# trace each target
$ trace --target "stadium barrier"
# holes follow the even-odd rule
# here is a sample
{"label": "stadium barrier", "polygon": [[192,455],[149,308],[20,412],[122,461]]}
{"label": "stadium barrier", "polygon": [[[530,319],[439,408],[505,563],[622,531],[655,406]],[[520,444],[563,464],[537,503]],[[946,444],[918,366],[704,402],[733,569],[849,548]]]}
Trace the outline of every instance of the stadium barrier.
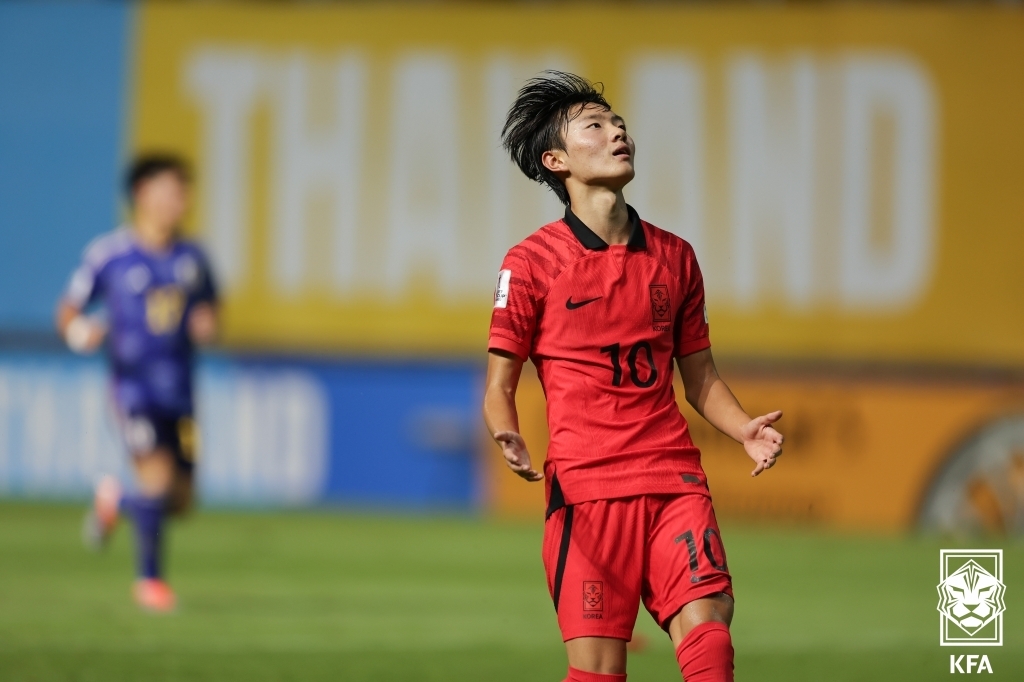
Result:
{"label": "stadium barrier", "polygon": [[[480,506],[479,477],[475,454],[479,371],[474,365],[235,358],[205,357],[198,368],[199,488],[202,502],[217,505],[276,506],[327,504],[366,508],[468,510]],[[119,473],[126,482],[131,480],[124,448],[117,435],[104,363],[97,358],[83,359],[65,354],[9,353],[0,356],[0,495],[39,498],[72,499],[88,497],[94,482],[103,473]]]}

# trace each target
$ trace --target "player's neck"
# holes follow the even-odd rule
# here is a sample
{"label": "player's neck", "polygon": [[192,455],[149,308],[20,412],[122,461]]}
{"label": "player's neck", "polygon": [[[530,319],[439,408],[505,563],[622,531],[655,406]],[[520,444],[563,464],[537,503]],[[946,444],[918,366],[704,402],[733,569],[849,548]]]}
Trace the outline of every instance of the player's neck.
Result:
{"label": "player's neck", "polygon": [[156,253],[164,252],[171,248],[175,240],[174,231],[163,229],[157,224],[143,216],[135,216],[133,230],[136,241],[144,250]]}
{"label": "player's neck", "polygon": [[573,192],[570,196],[570,207],[573,213],[600,238],[610,245],[624,245],[628,243],[631,228],[626,204],[621,191],[612,191],[606,188],[584,188],[583,191]]}

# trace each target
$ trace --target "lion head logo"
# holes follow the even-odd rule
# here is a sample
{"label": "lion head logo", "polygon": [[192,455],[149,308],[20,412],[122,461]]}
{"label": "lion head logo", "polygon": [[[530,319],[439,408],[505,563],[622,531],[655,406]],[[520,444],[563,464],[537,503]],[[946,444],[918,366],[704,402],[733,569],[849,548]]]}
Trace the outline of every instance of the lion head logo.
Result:
{"label": "lion head logo", "polygon": [[662,323],[671,321],[671,304],[667,285],[655,284],[650,286],[650,296],[654,323]]}
{"label": "lion head logo", "polygon": [[603,583],[596,581],[584,581],[583,585],[584,601],[584,610],[589,611],[598,611],[603,610]]}
{"label": "lion head logo", "polygon": [[938,609],[943,615],[971,636],[998,617],[1005,609],[1004,597],[1005,587],[998,579],[973,560],[969,560],[960,568],[948,576],[937,586],[940,598]]}

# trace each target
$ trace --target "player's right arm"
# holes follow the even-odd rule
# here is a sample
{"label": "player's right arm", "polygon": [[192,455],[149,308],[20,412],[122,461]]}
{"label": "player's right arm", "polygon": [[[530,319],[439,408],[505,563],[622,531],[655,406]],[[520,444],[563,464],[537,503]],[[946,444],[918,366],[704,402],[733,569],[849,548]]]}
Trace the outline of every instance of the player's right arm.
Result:
{"label": "player's right arm", "polygon": [[57,331],[74,352],[83,354],[95,352],[102,344],[107,332],[106,325],[96,318],[84,313],[86,307],[100,296],[100,286],[99,273],[105,260],[103,254],[103,242],[99,241],[86,250],[84,260],[75,271],[66,290],[58,303],[55,317]]}
{"label": "player's right arm", "polygon": [[83,354],[92,353],[100,347],[106,335],[106,326],[88,315],[83,314],[83,311],[64,299],[58,305],[56,316],[56,325],[59,333],[71,350]]}
{"label": "player's right arm", "polygon": [[527,252],[517,246],[507,254],[502,264],[495,292],[488,347],[488,366],[483,409],[485,422],[492,437],[497,442],[510,469],[528,481],[541,481],[544,475],[533,467],[527,447],[520,433],[515,397],[523,366],[532,346],[537,317],[538,287],[532,275],[532,268]]}
{"label": "player's right arm", "polygon": [[528,481],[535,482],[543,479],[543,474],[533,468],[530,456],[525,442],[519,432],[519,425],[515,397],[524,362],[512,353],[492,349],[488,354],[488,367],[483,407],[484,419],[490,434],[502,450],[506,463],[512,471]]}

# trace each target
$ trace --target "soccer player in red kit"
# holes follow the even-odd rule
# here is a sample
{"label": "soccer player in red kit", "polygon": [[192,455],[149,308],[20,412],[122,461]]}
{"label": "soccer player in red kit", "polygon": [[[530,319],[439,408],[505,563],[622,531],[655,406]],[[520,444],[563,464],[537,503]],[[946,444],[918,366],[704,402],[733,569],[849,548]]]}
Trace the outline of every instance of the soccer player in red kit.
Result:
{"label": "soccer player in red kit", "polygon": [[[733,681],[733,651],[729,629],[733,613],[733,598],[725,551],[700,458],[673,394],[673,361],[681,371],[687,401],[710,423],[743,445],[755,464],[752,476],[774,466],[784,439],[771,425],[781,417],[781,411],[751,419],[718,374],[711,353],[702,277],[693,249],[685,240],[643,221],[624,200],[623,189],[634,177],[634,146],[623,120],[589,81],[568,73],[548,72],[524,85],[509,113],[502,133],[504,146],[526,176],[550,187],[566,206],[564,218],[544,226],[509,251],[499,273],[490,332],[484,418],[510,469],[528,481],[545,480],[548,500],[542,558],[569,661],[568,682],[625,682],[627,646],[641,602],[671,638],[685,682]],[[547,399],[550,442],[543,473],[535,469],[519,429],[514,395],[526,359],[534,362]]]}

